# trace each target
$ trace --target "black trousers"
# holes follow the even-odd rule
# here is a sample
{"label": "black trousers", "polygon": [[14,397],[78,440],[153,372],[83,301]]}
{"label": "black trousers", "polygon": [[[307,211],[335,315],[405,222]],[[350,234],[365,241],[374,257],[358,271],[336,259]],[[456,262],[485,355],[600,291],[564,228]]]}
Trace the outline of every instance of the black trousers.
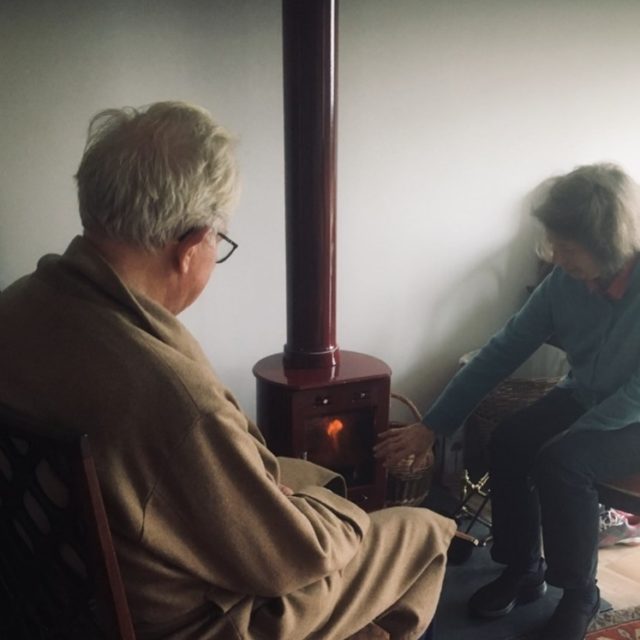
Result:
{"label": "black trousers", "polygon": [[588,585],[595,579],[597,563],[599,511],[599,499],[594,484],[599,481],[611,480],[640,471],[640,423],[634,423],[623,429],[608,431],[580,431],[561,435],[584,411],[568,390],[556,388],[531,406],[513,415],[497,427],[490,442],[490,474],[493,544],[491,553],[494,560],[517,569],[530,568],[541,556],[543,547],[547,568],[547,582],[562,588],[580,588]]}

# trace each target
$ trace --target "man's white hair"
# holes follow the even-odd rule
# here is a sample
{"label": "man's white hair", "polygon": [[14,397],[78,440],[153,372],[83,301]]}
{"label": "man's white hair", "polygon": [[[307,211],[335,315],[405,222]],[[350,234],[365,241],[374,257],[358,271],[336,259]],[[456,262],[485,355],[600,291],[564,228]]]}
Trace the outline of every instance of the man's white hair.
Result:
{"label": "man's white hair", "polygon": [[210,227],[223,231],[226,226],[235,195],[237,182],[231,135],[217,124],[206,109],[181,102],[160,102],[141,109],[129,107],[104,110],[94,116],[90,123],[85,150],[76,177],[81,221],[88,232],[149,249],[161,247],[192,229]]}

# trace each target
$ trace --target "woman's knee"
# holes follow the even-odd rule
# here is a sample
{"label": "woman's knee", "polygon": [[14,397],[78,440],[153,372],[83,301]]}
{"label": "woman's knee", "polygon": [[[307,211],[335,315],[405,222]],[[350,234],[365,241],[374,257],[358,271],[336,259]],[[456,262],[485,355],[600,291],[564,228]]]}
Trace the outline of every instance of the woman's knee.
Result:
{"label": "woman's knee", "polygon": [[563,484],[569,484],[575,487],[589,482],[589,473],[579,455],[567,449],[563,442],[556,442],[543,447],[536,457],[531,470],[531,475],[535,485],[541,490],[547,489],[553,491],[559,490]]}

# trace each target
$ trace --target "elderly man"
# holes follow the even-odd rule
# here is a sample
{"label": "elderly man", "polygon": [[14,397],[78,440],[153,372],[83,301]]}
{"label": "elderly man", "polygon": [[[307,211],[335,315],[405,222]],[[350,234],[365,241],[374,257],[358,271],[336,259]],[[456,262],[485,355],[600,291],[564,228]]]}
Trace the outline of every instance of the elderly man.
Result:
{"label": "elderly man", "polygon": [[89,432],[138,637],[160,639],[344,639],[375,620],[395,639],[415,639],[428,626],[440,593],[448,544],[455,528],[453,522],[425,510],[394,509],[369,515],[321,485],[330,476],[324,469],[299,461],[279,461],[268,451],[259,432],[216,377],[196,341],[175,317],[200,295],[217,263],[225,261],[236,246],[226,234],[235,185],[235,171],[229,135],[203,109],[181,103],[157,103],[145,109],[108,110],[97,115],[91,123],[87,145],[76,177],[84,236],[75,238],[63,255],[42,257],[35,272],[10,286],[0,297],[0,345],[5,373],[0,380],[0,401],[21,412],[74,433]]}
{"label": "elderly man", "polygon": [[420,422],[402,431],[386,431],[376,453],[391,462],[410,453],[424,454],[438,433],[451,434],[487,392],[511,373],[552,335],[567,353],[571,373],[542,399],[506,420],[493,433],[490,448],[490,467],[493,533],[492,559],[507,566],[498,578],[478,590],[468,603],[471,613],[490,619],[509,614],[515,606],[542,598],[548,582],[563,589],[563,597],[541,633],[543,640],[582,640],[590,622],[599,610],[599,591],[596,584],[599,508],[595,483],[640,472],[640,196],[636,183],[621,169],[613,164],[584,165],[551,181],[546,197],[532,212],[544,228],[543,256],[556,266],[516,315],[459,371]]}

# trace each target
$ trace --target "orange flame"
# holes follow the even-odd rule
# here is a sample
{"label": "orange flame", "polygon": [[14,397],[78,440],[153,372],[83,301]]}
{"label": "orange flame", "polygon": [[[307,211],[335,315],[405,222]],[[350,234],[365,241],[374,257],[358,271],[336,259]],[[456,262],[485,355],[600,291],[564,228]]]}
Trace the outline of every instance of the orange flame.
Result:
{"label": "orange flame", "polygon": [[338,419],[332,419],[329,423],[326,429],[327,435],[331,438],[333,446],[336,450],[338,447],[338,434],[343,430],[344,426],[343,422]]}

